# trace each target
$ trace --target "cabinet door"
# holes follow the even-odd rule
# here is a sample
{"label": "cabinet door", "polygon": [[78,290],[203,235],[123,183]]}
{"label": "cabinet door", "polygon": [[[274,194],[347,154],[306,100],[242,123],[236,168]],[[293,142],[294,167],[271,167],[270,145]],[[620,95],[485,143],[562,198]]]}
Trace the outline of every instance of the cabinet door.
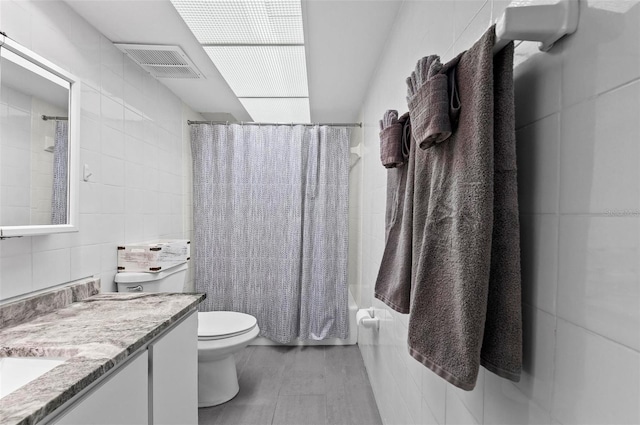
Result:
{"label": "cabinet door", "polygon": [[152,389],[152,420],[154,425],[197,425],[198,421],[197,380],[198,355],[197,348],[197,313],[194,312],[177,326],[149,347]]}
{"label": "cabinet door", "polygon": [[72,405],[52,422],[57,425],[144,425],[149,423],[148,394],[148,355],[145,351],[132,360],[112,375],[107,378]]}

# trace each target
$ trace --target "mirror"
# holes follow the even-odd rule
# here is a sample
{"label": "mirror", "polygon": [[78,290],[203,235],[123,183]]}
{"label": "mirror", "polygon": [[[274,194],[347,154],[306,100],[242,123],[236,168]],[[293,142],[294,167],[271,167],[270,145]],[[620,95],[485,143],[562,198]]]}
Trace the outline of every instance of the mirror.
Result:
{"label": "mirror", "polygon": [[79,81],[70,74],[8,38],[0,35],[0,238],[30,235],[77,231],[77,162],[79,119]]}

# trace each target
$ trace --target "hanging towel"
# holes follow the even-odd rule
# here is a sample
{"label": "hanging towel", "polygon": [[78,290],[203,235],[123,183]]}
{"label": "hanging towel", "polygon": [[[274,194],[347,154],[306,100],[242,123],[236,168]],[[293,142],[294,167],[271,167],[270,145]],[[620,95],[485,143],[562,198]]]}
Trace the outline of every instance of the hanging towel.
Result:
{"label": "hanging towel", "polygon": [[419,60],[414,71],[407,79],[407,99],[412,125],[413,136],[421,149],[427,149],[449,138],[452,132],[451,122],[449,116],[449,109],[450,105],[448,92],[448,79],[446,74],[441,73],[442,66],[438,55],[430,55]]}
{"label": "hanging towel", "polygon": [[[512,77],[508,68],[512,67],[513,44],[507,46],[508,51],[496,57],[496,72],[504,74],[496,76],[497,90],[494,109],[494,70],[492,49],[496,38],[493,26],[471,49],[455,58],[440,70],[442,75],[454,68],[460,104],[458,128],[446,142],[439,143],[426,150],[416,150],[414,163],[413,212],[412,294],[408,339],[409,351],[413,357],[454,385],[466,390],[474,389],[482,356],[482,364],[503,376],[516,380],[519,375],[521,346],[519,250],[515,175],[513,121]],[[501,133],[494,142],[494,131]],[[485,340],[485,320],[488,329]]]}
{"label": "hanging towel", "polygon": [[490,278],[488,291],[488,302],[481,356],[481,365],[499,376],[518,382],[520,378],[522,359],[521,290],[520,248],[519,235],[519,215],[517,189],[516,149],[513,77],[513,42],[494,55],[494,210]]}
{"label": "hanging towel", "polygon": [[442,69],[441,72],[447,75],[449,99],[449,115],[450,123],[453,133],[457,128],[461,106],[459,96],[457,89],[456,74],[456,66],[451,67],[443,67],[443,71]]}
{"label": "hanging towel", "polygon": [[374,296],[398,312],[408,314],[410,309],[411,277],[413,197],[415,150],[411,138],[411,125],[408,112],[398,119],[403,124],[402,151],[408,155],[406,166],[387,170],[387,190],[385,224],[385,246],[380,268],[376,279]]}
{"label": "hanging towel", "polygon": [[402,149],[402,143],[403,123],[398,121],[398,112],[395,110],[387,110],[382,120],[380,120],[380,148],[381,162],[385,168],[395,168],[404,165],[404,159]]}

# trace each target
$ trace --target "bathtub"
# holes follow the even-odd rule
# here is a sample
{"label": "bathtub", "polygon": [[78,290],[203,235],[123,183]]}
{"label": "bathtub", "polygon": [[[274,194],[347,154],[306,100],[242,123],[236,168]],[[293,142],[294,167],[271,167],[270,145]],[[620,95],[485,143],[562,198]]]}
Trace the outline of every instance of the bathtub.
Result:
{"label": "bathtub", "polygon": [[[358,330],[356,320],[356,316],[358,309],[357,303],[349,290],[349,335],[348,339],[342,339],[334,338],[317,341],[311,340],[295,340],[284,345],[295,346],[333,345],[355,345],[357,342],[357,334]],[[265,337],[258,337],[249,345],[257,345],[261,346],[272,345],[283,345],[272,341]]]}

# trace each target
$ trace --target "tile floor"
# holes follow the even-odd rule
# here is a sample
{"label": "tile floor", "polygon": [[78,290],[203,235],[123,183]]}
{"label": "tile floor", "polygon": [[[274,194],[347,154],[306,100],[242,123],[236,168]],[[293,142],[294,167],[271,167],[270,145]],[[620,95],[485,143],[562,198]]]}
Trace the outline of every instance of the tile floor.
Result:
{"label": "tile floor", "polygon": [[233,400],[216,407],[199,409],[199,425],[241,424],[300,425],[312,424],[327,425],[349,424],[376,425],[382,423],[358,346],[327,346],[305,347],[261,346],[249,346],[235,357],[239,378],[240,392]]}

